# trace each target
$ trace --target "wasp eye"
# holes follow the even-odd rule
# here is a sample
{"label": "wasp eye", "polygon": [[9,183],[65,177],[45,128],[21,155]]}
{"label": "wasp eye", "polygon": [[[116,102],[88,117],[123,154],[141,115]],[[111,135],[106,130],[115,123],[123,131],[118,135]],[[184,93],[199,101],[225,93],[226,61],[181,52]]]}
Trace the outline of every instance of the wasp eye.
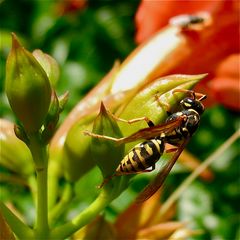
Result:
{"label": "wasp eye", "polygon": [[191,98],[187,98],[183,99],[180,103],[183,108],[184,109],[188,109],[192,108],[194,104],[194,100]]}
{"label": "wasp eye", "polygon": [[204,107],[200,101],[190,98],[186,98],[184,99],[180,102],[180,106],[181,105],[183,109],[187,110],[188,109],[192,109],[196,110],[199,114],[202,114],[204,110]]}

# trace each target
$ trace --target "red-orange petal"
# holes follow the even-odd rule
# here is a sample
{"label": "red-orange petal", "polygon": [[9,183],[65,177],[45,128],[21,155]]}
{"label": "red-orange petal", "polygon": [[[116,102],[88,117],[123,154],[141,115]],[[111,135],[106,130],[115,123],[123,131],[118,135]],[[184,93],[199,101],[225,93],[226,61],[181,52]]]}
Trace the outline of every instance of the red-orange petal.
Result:
{"label": "red-orange petal", "polygon": [[209,83],[210,87],[214,94],[216,100],[220,103],[227,107],[237,111],[240,111],[240,87],[239,78],[231,78],[226,77],[220,78],[222,77],[216,77]]}
{"label": "red-orange petal", "polygon": [[197,12],[203,11],[207,11],[211,13],[218,11],[222,8],[226,0],[204,1],[195,1],[187,0],[181,1],[177,0],[165,1],[156,1],[142,0],[135,17],[136,25],[137,29],[136,38],[136,43],[140,43],[144,41],[154,34],[157,31],[166,25],[171,17],[181,14],[191,14]]}

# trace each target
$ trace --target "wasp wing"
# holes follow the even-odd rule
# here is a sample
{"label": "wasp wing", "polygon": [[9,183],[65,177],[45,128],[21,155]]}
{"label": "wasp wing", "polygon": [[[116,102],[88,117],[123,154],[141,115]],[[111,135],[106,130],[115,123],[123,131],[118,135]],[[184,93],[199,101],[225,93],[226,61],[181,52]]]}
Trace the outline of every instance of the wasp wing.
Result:
{"label": "wasp wing", "polygon": [[141,129],[138,131],[127,137],[126,137],[119,139],[118,144],[128,143],[131,142],[141,139],[150,139],[161,135],[161,133],[165,133],[166,134],[172,131],[177,127],[180,126],[184,118],[183,116],[179,116],[179,117],[171,121],[158,125]]}
{"label": "wasp wing", "polygon": [[145,201],[151,197],[163,184],[166,178],[170,172],[172,168],[176,162],[183,150],[187,144],[189,140],[190,139],[187,139],[179,146],[177,150],[174,154],[173,156],[168,162],[161,170],[154,179],[138,196],[135,201],[137,203],[141,203]]}

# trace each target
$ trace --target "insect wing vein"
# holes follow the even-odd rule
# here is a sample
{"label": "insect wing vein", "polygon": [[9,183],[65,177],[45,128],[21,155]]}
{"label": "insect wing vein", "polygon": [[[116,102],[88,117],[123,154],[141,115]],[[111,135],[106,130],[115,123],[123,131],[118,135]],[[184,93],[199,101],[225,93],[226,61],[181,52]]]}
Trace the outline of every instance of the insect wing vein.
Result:
{"label": "insect wing vein", "polygon": [[154,179],[138,196],[135,201],[137,203],[141,203],[147,200],[148,199],[161,187],[169,173],[179,157],[182,152],[187,144],[189,140],[190,139],[186,139],[181,145],[170,160],[168,162],[161,170]]}
{"label": "insect wing vein", "polygon": [[184,118],[181,116],[180,116],[176,119],[163,124],[145,128],[141,129],[138,131],[127,137],[122,138],[118,143],[119,144],[131,142],[141,139],[150,139],[158,136],[162,133],[168,133],[172,131],[177,127],[180,126]]}

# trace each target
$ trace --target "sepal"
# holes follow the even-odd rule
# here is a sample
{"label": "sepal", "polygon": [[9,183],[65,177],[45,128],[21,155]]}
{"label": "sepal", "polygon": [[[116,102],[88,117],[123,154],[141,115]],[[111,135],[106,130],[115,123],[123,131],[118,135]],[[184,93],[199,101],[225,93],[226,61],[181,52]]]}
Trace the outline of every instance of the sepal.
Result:
{"label": "sepal", "polygon": [[[124,155],[124,145],[118,145],[114,142],[100,138],[92,138],[91,150],[92,156],[94,160],[100,169],[104,179],[113,175],[119,163]],[[106,109],[103,103],[101,103],[100,112],[96,118],[93,125],[93,133],[118,138],[122,137],[122,134],[115,119],[113,119],[111,115]]]}
{"label": "sepal", "polygon": [[60,72],[58,64],[54,58],[47,54],[43,52],[39,49],[37,49],[33,51],[33,55],[42,67],[46,73],[48,77],[52,87],[56,86],[57,82],[59,78]]}
{"label": "sepal", "polygon": [[29,139],[25,131],[24,132],[24,128],[20,125],[18,125],[14,124],[14,132],[17,138],[21,140],[22,141],[27,145],[29,144]]}

